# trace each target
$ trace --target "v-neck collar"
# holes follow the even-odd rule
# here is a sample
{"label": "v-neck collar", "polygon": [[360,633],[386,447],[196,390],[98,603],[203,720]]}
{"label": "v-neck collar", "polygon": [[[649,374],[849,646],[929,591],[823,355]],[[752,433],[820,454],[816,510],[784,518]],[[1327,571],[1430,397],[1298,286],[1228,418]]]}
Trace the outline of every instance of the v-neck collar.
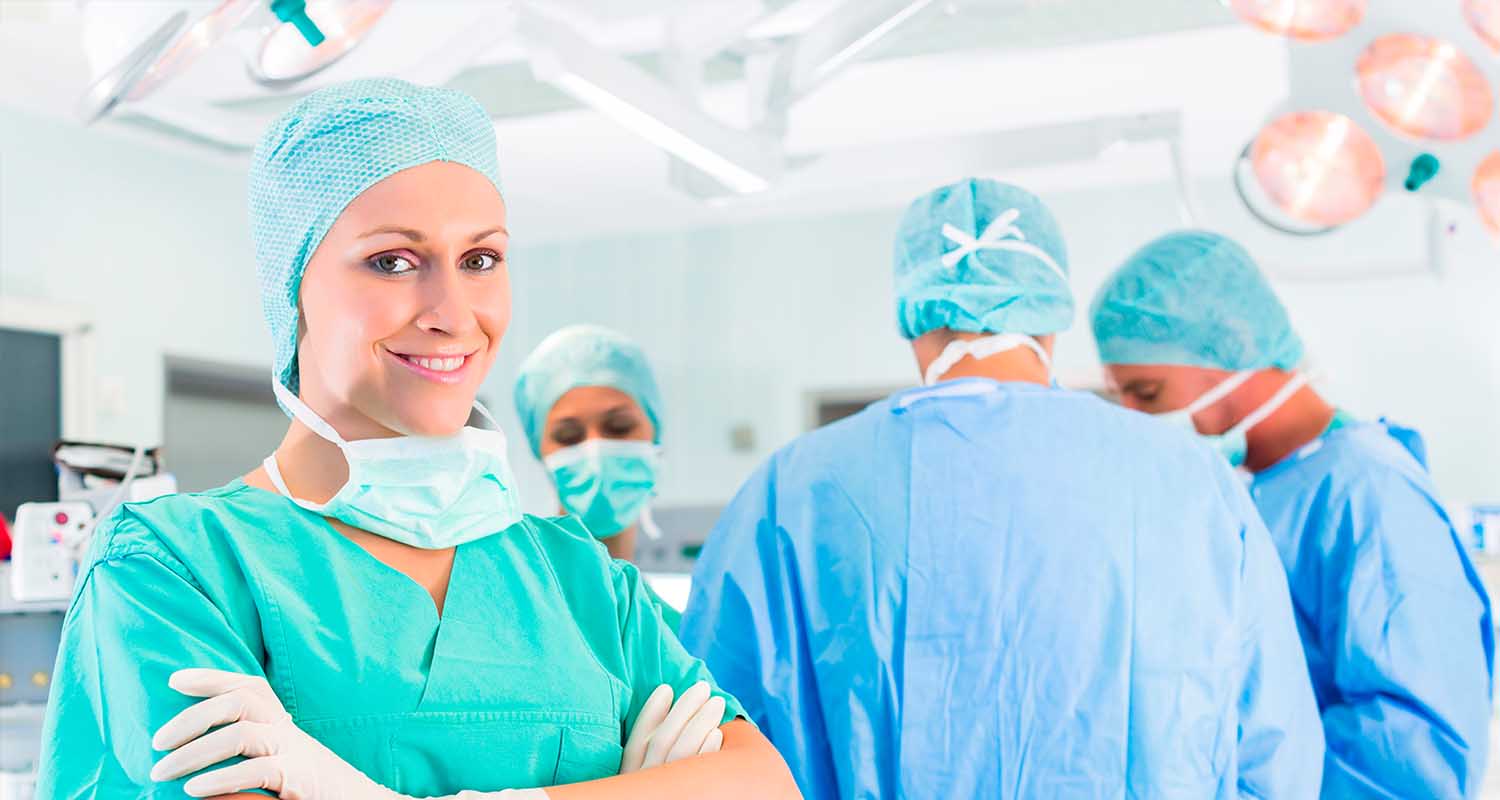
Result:
{"label": "v-neck collar", "polygon": [[304,508],[283,495],[250,485],[241,478],[232,482],[229,487],[245,489],[275,499],[294,511],[335,541],[333,546],[358,553],[352,558],[355,562],[368,564],[367,570],[383,575],[386,582],[406,586],[401,591],[417,592],[427,602],[415,604],[431,617],[430,623],[436,630],[454,611],[453,599],[463,594],[454,591],[462,566],[467,560],[465,553],[484,539],[464,543],[456,546],[445,593],[443,611],[439,613],[435,600],[427,588],[407,574],[383,561],[333,526],[326,517]]}

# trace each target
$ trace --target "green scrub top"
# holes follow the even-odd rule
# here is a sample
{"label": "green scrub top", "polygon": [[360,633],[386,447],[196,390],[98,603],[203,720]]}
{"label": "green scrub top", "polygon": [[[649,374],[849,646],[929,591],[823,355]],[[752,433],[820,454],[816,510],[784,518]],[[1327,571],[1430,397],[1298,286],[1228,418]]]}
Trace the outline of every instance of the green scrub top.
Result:
{"label": "green scrub top", "polygon": [[[168,677],[179,668],[206,667],[264,676],[299,726],[380,784],[416,796],[567,784],[617,774],[624,736],[653,688],[667,682],[679,694],[698,680],[713,681],[703,663],[687,654],[658,612],[637,569],[611,558],[576,520],[527,517],[504,531],[457,547],[442,617],[425,589],[334,530],[324,519],[279,496],[236,481],[220,489],[126,505],[99,529],[67,615],[44,730],[37,798],[186,798],[182,781],[153,785],[147,774],[161,755],[150,744],[153,731],[195,701],[168,688]],[[724,723],[745,715],[740,704],[713,686],[726,703]]]}

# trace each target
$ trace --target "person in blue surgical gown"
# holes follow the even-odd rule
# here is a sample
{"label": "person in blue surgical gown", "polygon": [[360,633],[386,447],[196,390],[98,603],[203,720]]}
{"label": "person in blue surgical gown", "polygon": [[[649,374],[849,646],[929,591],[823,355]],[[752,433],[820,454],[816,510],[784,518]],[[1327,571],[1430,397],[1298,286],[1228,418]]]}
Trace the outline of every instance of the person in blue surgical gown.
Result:
{"label": "person in blue surgical gown", "polygon": [[1436,494],[1420,434],[1389,422],[1361,420],[1321,399],[1298,370],[1304,349],[1280,302],[1244,247],[1218,234],[1188,230],[1163,236],[1137,252],[1106,281],[1092,306],[1092,325],[1100,353],[1125,403],[1199,432],[1229,460],[1252,474],[1251,493],[1284,563],[1327,739],[1323,794],[1327,798],[1474,798],[1480,789],[1487,746],[1493,662],[1493,628],[1488,598]]}
{"label": "person in blue surgical gown", "polygon": [[1312,797],[1321,779],[1323,738],[1282,571],[1266,529],[1227,463],[1174,427],[1055,384],[1049,372],[1054,337],[1074,316],[1063,237],[1048,208],[1025,190],[988,180],[965,180],[917,199],[903,217],[895,246],[896,312],[925,383],[791,442],[760,467],[732,500],[702,551],[680,633],[787,759],[805,795],[814,798]]}

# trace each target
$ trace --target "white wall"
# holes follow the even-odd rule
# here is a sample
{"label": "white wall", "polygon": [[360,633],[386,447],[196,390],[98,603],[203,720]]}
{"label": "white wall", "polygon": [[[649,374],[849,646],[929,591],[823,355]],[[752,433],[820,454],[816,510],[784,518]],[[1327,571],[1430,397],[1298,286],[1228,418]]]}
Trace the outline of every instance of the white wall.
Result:
{"label": "white wall", "polygon": [[[890,240],[900,208],[890,208],[809,219],[764,220],[738,225],[517,247],[512,258],[516,320],[484,394],[508,423],[514,460],[530,509],[552,505],[545,477],[531,458],[509,406],[513,369],[546,332],[586,320],[615,327],[640,340],[654,360],[666,397],[667,474],[663,500],[669,503],[721,502],[768,452],[804,429],[808,391],[910,384],[917,378],[908,352],[894,330],[890,292]],[[243,166],[212,160],[196,160],[117,136],[2,110],[0,114],[0,293],[79,305],[97,320],[96,436],[115,441],[158,440],[161,434],[162,356],[167,353],[236,364],[267,365],[271,346],[261,323],[245,215]],[[1453,503],[1500,499],[1500,251],[1467,231],[1454,240],[1446,274],[1340,282],[1277,282],[1332,398],[1360,415],[1390,414],[1425,430],[1438,482]],[[1092,290],[1123,255],[1177,223],[1174,193],[1164,184],[1048,195],[1067,233],[1081,312]],[[1095,374],[1094,351],[1081,313],[1077,326],[1059,340],[1059,372],[1072,381]],[[728,431],[741,423],[755,429],[757,447],[745,455],[731,451]]]}
{"label": "white wall", "polygon": [[247,219],[244,169],[213,160],[183,156],[173,150],[55,120],[31,117],[8,108],[0,109],[0,292],[8,297],[49,301],[82,309],[92,317],[96,377],[92,436],[125,443],[160,441],[164,387],[164,352],[238,364],[269,364],[269,339],[261,322]]}

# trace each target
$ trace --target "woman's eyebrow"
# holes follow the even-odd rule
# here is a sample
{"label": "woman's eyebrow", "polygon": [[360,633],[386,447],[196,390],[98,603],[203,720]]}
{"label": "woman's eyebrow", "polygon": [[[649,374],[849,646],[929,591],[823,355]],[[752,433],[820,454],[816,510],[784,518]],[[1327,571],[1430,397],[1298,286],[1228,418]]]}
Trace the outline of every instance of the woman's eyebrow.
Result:
{"label": "woman's eyebrow", "polygon": [[[420,231],[414,229],[391,225],[377,227],[362,234],[358,238],[367,238],[378,235],[389,234],[400,235],[418,243],[426,241],[426,236]],[[498,233],[508,235],[508,230],[503,226],[496,226],[482,231],[474,235],[470,241],[476,243]]]}
{"label": "woman's eyebrow", "polygon": [[387,234],[395,234],[400,235],[417,242],[423,242],[426,238],[422,232],[413,229],[387,225],[375,228],[363,234],[358,238],[367,238],[378,235]]}

